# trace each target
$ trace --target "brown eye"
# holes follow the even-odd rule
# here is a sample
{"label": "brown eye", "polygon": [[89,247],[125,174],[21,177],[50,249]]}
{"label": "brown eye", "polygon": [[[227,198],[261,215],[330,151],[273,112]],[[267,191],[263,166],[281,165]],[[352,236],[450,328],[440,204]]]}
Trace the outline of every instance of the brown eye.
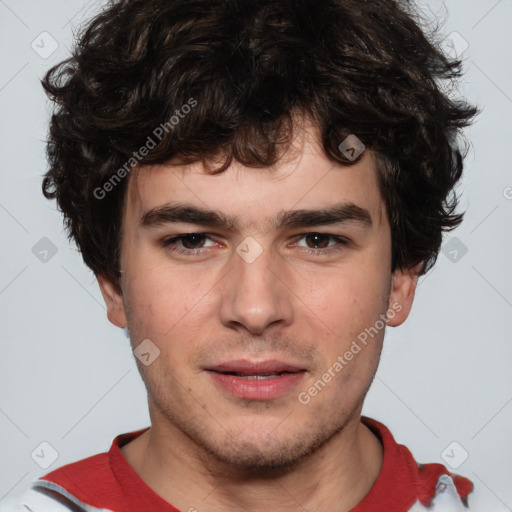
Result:
{"label": "brown eye", "polygon": [[[209,250],[215,244],[206,233],[188,233],[162,240],[162,246],[173,252],[186,255],[198,255]],[[204,246],[207,241],[212,243],[208,246]]]}
{"label": "brown eye", "polygon": [[311,244],[315,246],[314,248],[325,248],[329,245],[329,241],[330,235],[315,233],[311,234],[305,235],[305,239],[311,242]]}
{"label": "brown eye", "polygon": [[306,245],[297,244],[297,246],[302,248],[302,250],[309,254],[317,256],[326,256],[342,250],[350,244],[350,240],[344,237],[336,235],[332,235],[327,233],[309,233],[301,236],[301,240],[304,239]]}
{"label": "brown eye", "polygon": [[196,234],[192,234],[188,235],[185,235],[181,237],[180,238],[182,244],[184,248],[189,249],[195,249],[200,248],[203,242],[204,244],[205,237],[204,235]]}

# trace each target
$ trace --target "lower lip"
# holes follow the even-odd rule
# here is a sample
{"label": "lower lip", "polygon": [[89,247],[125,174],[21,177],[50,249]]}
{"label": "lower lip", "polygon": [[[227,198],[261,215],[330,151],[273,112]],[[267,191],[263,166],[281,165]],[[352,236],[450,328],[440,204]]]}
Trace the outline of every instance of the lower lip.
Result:
{"label": "lower lip", "polygon": [[235,397],[247,400],[257,400],[262,401],[275,399],[290,391],[294,387],[304,378],[304,372],[286,373],[280,376],[266,379],[247,379],[233,375],[225,374],[213,371],[208,371],[214,382]]}

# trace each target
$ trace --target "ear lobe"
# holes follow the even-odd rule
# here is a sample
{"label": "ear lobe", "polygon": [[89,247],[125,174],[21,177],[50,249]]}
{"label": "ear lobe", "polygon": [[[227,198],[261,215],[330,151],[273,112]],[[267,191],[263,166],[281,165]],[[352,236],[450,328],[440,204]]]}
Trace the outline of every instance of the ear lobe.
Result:
{"label": "ear lobe", "polygon": [[107,316],[110,322],[118,327],[123,328],[127,328],[127,322],[126,315],[122,293],[116,284],[110,279],[102,275],[96,275],[103,298],[107,307]]}
{"label": "ear lobe", "polygon": [[393,311],[393,315],[389,314],[387,324],[393,327],[401,325],[407,318],[410,312],[415,294],[418,278],[424,262],[420,263],[408,269],[402,270],[395,270],[392,277],[392,287],[389,298],[388,307],[388,311]]}

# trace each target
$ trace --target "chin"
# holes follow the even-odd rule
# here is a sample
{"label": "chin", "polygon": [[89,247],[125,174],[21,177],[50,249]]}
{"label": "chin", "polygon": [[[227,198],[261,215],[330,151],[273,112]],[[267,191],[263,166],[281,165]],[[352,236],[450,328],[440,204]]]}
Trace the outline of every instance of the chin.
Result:
{"label": "chin", "polygon": [[[289,472],[302,462],[320,449],[331,440],[342,430],[343,426],[337,428],[330,425],[319,425],[318,423],[307,428],[307,424],[302,424],[302,431],[279,432],[278,428],[256,430],[247,428],[238,430],[236,434],[225,433],[224,439],[217,439],[205,438],[200,435],[194,438],[188,434],[203,450],[207,460],[213,460],[235,469],[259,476],[276,476],[277,474]],[[253,431],[256,435],[247,435]],[[267,434],[263,434],[266,430]]]}
{"label": "chin", "polygon": [[208,455],[209,460],[214,460],[232,468],[256,475],[263,475],[267,474],[272,476],[290,471],[302,460],[316,449],[309,443],[301,444],[295,439],[293,442],[290,440],[280,442],[276,440],[270,446],[267,442],[265,446],[256,443],[240,441],[236,443],[232,443],[227,442],[221,446],[216,446],[215,443],[205,443],[201,445],[204,450]]}

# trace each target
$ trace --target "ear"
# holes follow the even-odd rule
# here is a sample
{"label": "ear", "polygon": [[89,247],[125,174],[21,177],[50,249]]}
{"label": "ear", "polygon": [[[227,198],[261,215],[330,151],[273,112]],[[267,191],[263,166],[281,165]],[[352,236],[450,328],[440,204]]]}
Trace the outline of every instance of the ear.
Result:
{"label": "ear", "polygon": [[96,275],[100,288],[101,292],[107,307],[107,317],[111,323],[121,328],[127,327],[126,313],[122,293],[120,289],[111,279],[101,275]]}
{"label": "ear", "polygon": [[395,270],[392,277],[392,283],[388,306],[388,316],[387,325],[393,327],[401,325],[407,318],[410,312],[415,294],[419,273],[423,266],[423,261],[413,267],[403,270]]}

